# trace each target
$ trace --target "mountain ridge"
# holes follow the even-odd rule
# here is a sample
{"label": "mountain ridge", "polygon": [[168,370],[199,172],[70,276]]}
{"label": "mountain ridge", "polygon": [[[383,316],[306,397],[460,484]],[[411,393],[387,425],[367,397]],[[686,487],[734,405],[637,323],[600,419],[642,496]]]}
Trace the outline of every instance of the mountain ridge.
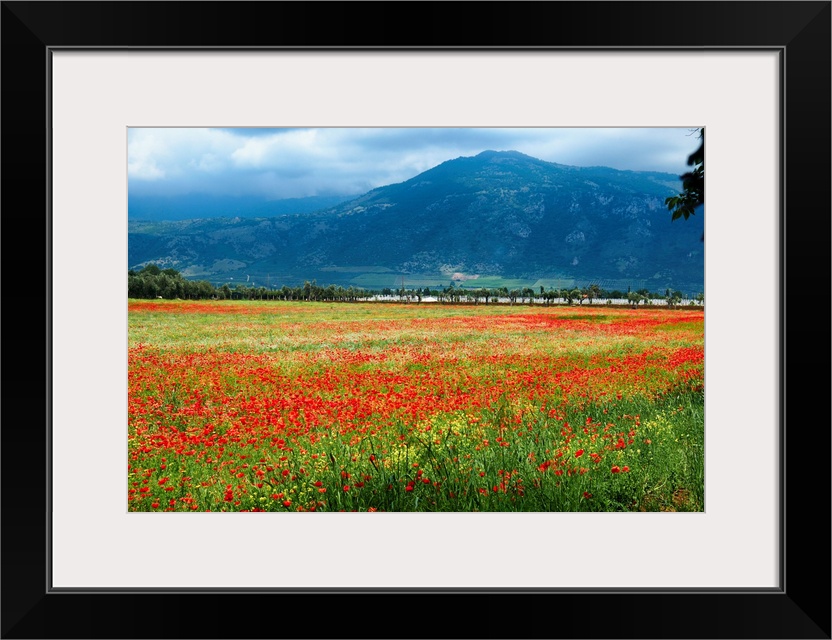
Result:
{"label": "mountain ridge", "polygon": [[135,268],[151,262],[181,270],[187,276],[220,282],[255,277],[280,285],[315,278],[338,284],[384,287],[401,278],[433,284],[480,279],[539,281],[558,280],[632,282],[654,289],[702,290],[704,282],[703,216],[673,223],[663,201],[681,190],[679,177],[659,172],[622,171],[605,167],[574,167],[545,161],[514,151],[487,150],[475,155],[448,160],[402,182],[375,188],[355,198],[310,213],[246,219],[241,218],[145,223],[130,221],[128,267]]}

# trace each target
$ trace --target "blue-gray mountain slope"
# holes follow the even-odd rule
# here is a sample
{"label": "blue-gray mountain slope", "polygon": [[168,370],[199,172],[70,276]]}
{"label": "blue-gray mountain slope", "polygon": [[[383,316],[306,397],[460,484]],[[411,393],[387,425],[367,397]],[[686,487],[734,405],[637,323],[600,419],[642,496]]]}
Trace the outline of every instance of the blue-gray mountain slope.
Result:
{"label": "blue-gray mountain slope", "polygon": [[601,167],[580,168],[542,161],[514,151],[486,151],[476,156],[449,160],[402,183],[377,188],[357,198],[312,214],[277,216],[252,220],[205,220],[158,223],[130,222],[129,267],[151,262],[176,268],[192,276],[218,280],[255,274],[262,279],[267,273],[273,284],[290,284],[315,277],[321,282],[346,283],[361,275],[361,270],[399,274],[411,280],[428,277],[447,282],[452,276],[533,280],[556,278],[622,284],[630,281],[657,291],[667,287],[695,291],[703,290],[704,278],[703,216],[673,222],[663,202],[681,190],[678,176],[662,173],[622,171]]}

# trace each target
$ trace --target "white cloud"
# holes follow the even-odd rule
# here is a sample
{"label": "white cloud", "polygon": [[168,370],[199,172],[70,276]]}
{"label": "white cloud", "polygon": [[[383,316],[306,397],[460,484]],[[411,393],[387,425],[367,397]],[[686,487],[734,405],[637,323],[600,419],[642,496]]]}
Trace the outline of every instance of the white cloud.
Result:
{"label": "white cloud", "polygon": [[685,159],[699,144],[687,129],[600,128],[596,129],[497,128],[465,129],[377,128],[267,129],[139,128],[128,131],[128,175],[133,193],[181,194],[194,192],[216,194],[258,195],[270,199],[332,193],[359,193],[374,187],[404,181],[447,160],[476,154],[486,149],[515,150],[548,161],[577,166],[603,165],[618,169],[663,171],[677,175],[687,170]]}

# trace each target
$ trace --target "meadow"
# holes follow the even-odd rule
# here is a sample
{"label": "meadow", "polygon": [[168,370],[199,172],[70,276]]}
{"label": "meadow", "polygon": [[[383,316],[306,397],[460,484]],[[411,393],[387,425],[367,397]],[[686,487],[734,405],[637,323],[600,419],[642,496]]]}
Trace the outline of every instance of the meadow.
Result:
{"label": "meadow", "polygon": [[326,511],[449,512],[704,511],[704,313],[701,309],[611,308],[602,305],[536,306],[220,301],[129,301],[128,332],[127,510],[157,512]]}

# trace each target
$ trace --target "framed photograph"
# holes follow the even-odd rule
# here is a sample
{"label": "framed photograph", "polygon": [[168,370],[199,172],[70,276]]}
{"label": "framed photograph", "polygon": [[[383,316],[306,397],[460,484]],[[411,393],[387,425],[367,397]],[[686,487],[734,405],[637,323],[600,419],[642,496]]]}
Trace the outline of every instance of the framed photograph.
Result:
{"label": "framed photograph", "polygon": [[[701,211],[680,202],[676,225],[673,216],[689,158],[704,173],[704,130],[695,128],[419,127],[229,128],[131,127],[128,131],[128,458],[126,508],[133,514],[267,513],[284,519],[293,513],[441,514],[457,530],[500,514],[705,512],[704,226]],[[539,532],[553,527],[556,520],[544,517],[534,524]],[[688,189],[691,199],[703,199],[701,187]]]}
{"label": "framed photograph", "polygon": [[[829,520],[829,459],[830,431],[815,398],[828,398],[828,367],[814,361],[828,349],[830,141],[830,2],[660,3],[253,3],[2,3],[5,244],[7,293],[3,450],[2,637],[243,637],[284,634],[265,606],[295,617],[312,612],[314,637],[431,636],[432,631],[349,628],[361,605],[372,619],[374,606],[448,603],[447,595],[481,608],[502,605],[502,616],[463,615],[440,635],[520,637],[830,637]],[[677,512],[562,509],[541,513],[476,512],[300,513],[165,513],[161,500],[124,502],[136,478],[127,479],[128,340],[127,269],[148,260],[128,258],[128,192],[137,193],[130,177],[162,175],[181,144],[195,149],[202,141],[143,137],[134,132],[274,128],[325,131],[625,130],[700,128],[707,132],[708,187],[704,231],[704,424],[704,485],[701,503],[682,495]],[[402,12],[424,37],[415,43],[369,26]],[[175,629],[153,616],[183,601],[190,613]],[[255,144],[229,152],[243,165],[269,149]],[[231,486],[228,511],[255,510]],[[460,268],[445,272],[457,285],[482,274]],[[518,488],[502,475],[493,493],[507,495]],[[220,151],[205,148],[201,162],[226,162]],[[292,493],[273,504],[296,507],[301,496]],[[531,603],[545,614],[507,610]]]}

